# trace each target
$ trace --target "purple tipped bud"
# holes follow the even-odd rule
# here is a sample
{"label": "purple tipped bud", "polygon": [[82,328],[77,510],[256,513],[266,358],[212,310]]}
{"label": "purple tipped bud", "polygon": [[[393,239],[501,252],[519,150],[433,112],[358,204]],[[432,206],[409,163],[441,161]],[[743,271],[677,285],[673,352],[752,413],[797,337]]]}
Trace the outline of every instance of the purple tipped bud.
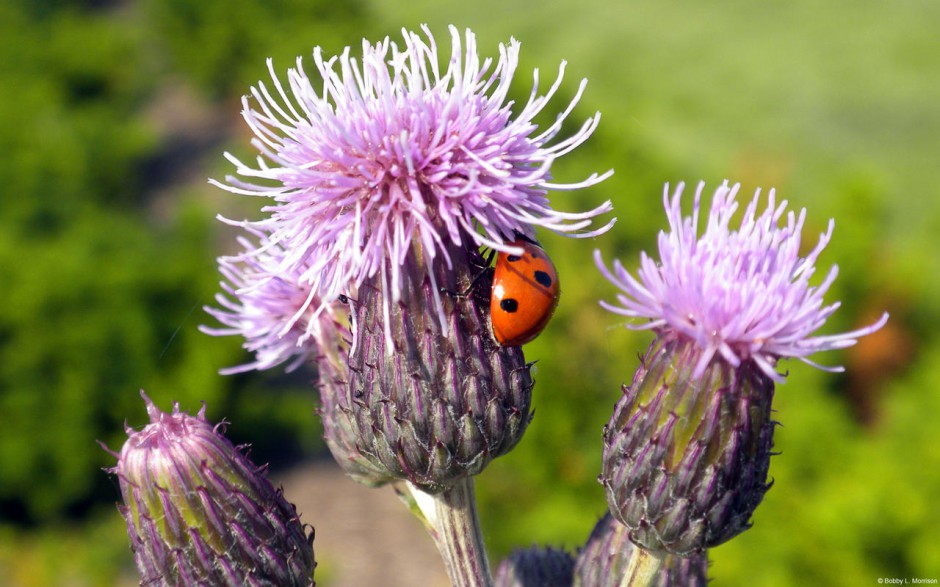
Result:
{"label": "purple tipped bud", "polygon": [[563,550],[550,547],[543,548],[534,546],[527,549],[516,549],[505,559],[501,562],[496,572],[494,583],[495,587],[568,587],[572,585],[573,573],[575,561],[569,553]]}
{"label": "purple tipped bud", "polygon": [[[578,554],[574,571],[575,583],[581,587],[618,587],[636,547],[628,537],[629,530],[608,513],[596,525],[583,549]],[[703,553],[685,557],[667,555],[651,587],[705,587],[707,583],[707,556]]]}
{"label": "purple tipped bud", "polygon": [[358,300],[353,305],[355,342],[349,358],[350,386],[340,408],[350,414],[358,426],[357,446],[373,465],[395,478],[408,480],[425,492],[436,494],[466,476],[478,474],[491,460],[509,451],[520,439],[530,419],[532,381],[520,347],[501,347],[492,337],[489,319],[487,279],[479,279],[471,295],[445,294],[439,307],[436,301],[442,288],[453,292],[466,290],[473,279],[480,276],[482,261],[476,249],[451,247],[445,252],[453,267],[448,268],[443,260],[429,261],[416,246],[404,262],[396,301],[390,302],[383,280],[372,280],[359,290]]}
{"label": "purple tipped bud", "polygon": [[174,407],[172,413],[161,412],[142,392],[151,422],[140,431],[130,430],[112,472],[118,476],[124,504],[118,507],[125,519],[142,585],[193,585],[312,586],[315,563],[312,545],[313,533],[308,535],[293,506],[286,501],[280,490],[275,490],[259,469],[214,427],[205,419],[205,407],[194,417]]}
{"label": "purple tipped bud", "polygon": [[775,423],[771,419],[771,405],[774,389],[773,381],[752,361],[734,367],[722,360],[712,360],[700,375],[694,374],[703,350],[693,342],[666,330],[653,342],[630,386],[626,387],[604,432],[603,466],[600,481],[605,487],[611,513],[627,527],[634,543],[647,549],[687,556],[723,543],[748,528],[750,517],[769,487],[767,480]]}

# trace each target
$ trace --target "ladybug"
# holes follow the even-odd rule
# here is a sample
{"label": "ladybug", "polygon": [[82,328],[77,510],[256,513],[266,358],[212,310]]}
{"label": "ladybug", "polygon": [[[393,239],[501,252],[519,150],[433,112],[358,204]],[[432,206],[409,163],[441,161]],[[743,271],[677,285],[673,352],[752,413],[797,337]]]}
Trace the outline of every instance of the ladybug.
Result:
{"label": "ladybug", "polygon": [[503,346],[520,346],[533,340],[545,327],[551,318],[558,303],[560,291],[556,268],[544,250],[535,242],[523,237],[509,243],[509,246],[523,249],[522,256],[499,252],[497,258],[493,275],[490,306],[494,338]]}

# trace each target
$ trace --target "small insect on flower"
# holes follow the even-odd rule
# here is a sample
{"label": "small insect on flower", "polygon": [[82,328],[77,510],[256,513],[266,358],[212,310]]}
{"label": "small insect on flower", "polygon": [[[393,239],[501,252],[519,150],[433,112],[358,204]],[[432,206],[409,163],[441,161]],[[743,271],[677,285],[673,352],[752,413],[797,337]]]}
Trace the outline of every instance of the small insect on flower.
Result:
{"label": "small insect on flower", "polygon": [[494,337],[502,346],[520,346],[531,341],[539,335],[549,322],[558,304],[560,292],[557,270],[546,252],[535,242],[523,237],[512,242],[508,246],[522,248],[522,255],[499,252],[494,271],[491,296],[491,315]]}

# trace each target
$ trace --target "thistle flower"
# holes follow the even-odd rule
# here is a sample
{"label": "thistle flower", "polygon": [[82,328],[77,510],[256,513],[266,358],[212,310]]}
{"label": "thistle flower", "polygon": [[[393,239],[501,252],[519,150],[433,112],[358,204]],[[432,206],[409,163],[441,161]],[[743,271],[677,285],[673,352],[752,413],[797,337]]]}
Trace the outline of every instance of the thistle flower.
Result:
{"label": "thistle flower", "polygon": [[[583,143],[598,125],[599,113],[589,118],[574,135],[552,143],[582,94],[583,81],[574,99],[550,126],[538,133],[534,119],[558,90],[564,69],[545,95],[538,94],[538,75],[527,103],[513,116],[508,90],[518,62],[519,42],[499,46],[499,61],[479,59],[474,35],[468,30],[463,39],[451,26],[452,54],[442,73],[438,49],[427,27],[422,27],[427,39],[403,29],[404,48],[386,39],[375,46],[363,41],[361,60],[351,57],[349,47],[339,56],[324,58],[319,48],[314,49],[314,63],[322,82],[316,89],[298,59],[297,68],[289,70],[285,89],[269,60],[273,92],[263,83],[252,89],[253,104],[245,97],[243,115],[255,135],[253,144],[262,154],[254,168],[227,154],[244,180],[231,176],[214,184],[233,193],[269,197],[275,202],[265,207],[267,219],[231,223],[254,226],[287,252],[279,270],[298,276],[300,282],[311,287],[322,308],[340,295],[352,295],[374,277],[389,294],[383,312],[387,319],[391,304],[401,299],[402,268],[416,243],[430,263],[441,257],[449,268],[458,260],[451,258],[448,247],[470,244],[503,250],[516,233],[532,237],[534,227],[592,237],[611,226],[580,233],[595,216],[612,210],[609,201],[585,213],[555,211],[546,196],[547,190],[570,190],[599,183],[610,174],[594,175],[574,184],[552,183],[551,164]],[[432,305],[442,325],[446,323],[440,292],[434,291]]]}
{"label": "thistle flower", "polygon": [[437,493],[470,476],[478,474],[493,459],[509,451],[520,440],[530,420],[532,379],[520,347],[501,347],[492,336],[489,325],[488,303],[483,303],[474,296],[445,298],[443,308],[448,321],[443,328],[430,310],[438,283],[443,283],[454,292],[469,284],[473,263],[469,258],[480,253],[452,248],[450,254],[463,270],[459,276],[438,262],[429,272],[420,255],[409,256],[403,271],[401,301],[393,305],[389,316],[392,344],[387,346],[381,318],[383,292],[378,285],[363,288],[353,306],[357,342],[349,357],[349,384],[342,402],[359,428],[358,449],[391,477],[409,481],[424,492]]}
{"label": "thistle flower", "polygon": [[630,327],[672,331],[692,341],[702,350],[695,367],[695,375],[699,377],[715,355],[735,367],[751,359],[765,375],[780,383],[785,378],[774,369],[779,358],[792,357],[828,371],[841,372],[843,367],[822,367],[807,358],[817,352],[854,346],[858,338],[879,329],[887,320],[887,314],[871,326],[842,334],[812,336],[841,305],[837,302],[824,306],[823,298],[839,272],[834,264],[820,286],[810,286],[817,259],[830,241],[835,222],[831,220],[811,253],[800,257],[801,234],[807,210],[786,213],[786,226],[778,226],[787,208],[786,200],[776,205],[774,189],[770,192],[766,208],[758,217],[759,189],[746,209],[738,230],[729,227],[738,206],[736,199],[739,184],[729,187],[727,181],[714,193],[706,231],[698,237],[700,202],[704,182],[697,187],[691,217],[681,216],[680,201],[684,184],[680,183],[670,202],[668,184],[663,197],[671,233],[659,233],[659,263],[642,253],[636,280],[615,260],[612,273],[603,264],[598,250],[594,258],[602,273],[623,292],[616,297],[620,305],[600,302],[606,309],[625,316],[650,319],[647,323]]}
{"label": "thistle flower", "polygon": [[650,320],[634,328],[651,328],[657,334],[630,386],[626,386],[605,431],[602,480],[613,515],[628,528],[631,541],[647,550],[689,556],[726,541],[749,527],[749,519],[769,486],[766,480],[773,441],[771,406],[775,382],[785,379],[776,369],[779,358],[794,357],[818,367],[807,358],[814,352],[847,347],[883,325],[888,315],[868,327],[836,335],[814,335],[839,304],[824,305],[823,297],[837,275],[834,266],[819,286],[809,285],[817,259],[831,238],[833,221],[809,254],[800,257],[800,241],[806,211],[786,213],[786,201],[777,206],[772,190],[765,210],[758,214],[759,192],[747,207],[737,230],[730,229],[738,187],[725,183],[715,192],[705,233],[697,235],[702,183],[697,189],[691,217],[681,217],[681,183],[670,201],[668,185],[663,195],[671,232],[659,234],[659,263],[643,253],[637,279],[630,275],[617,260],[611,273],[595,252],[595,260],[602,273],[622,290],[615,305],[601,302],[605,308],[622,315]]}
{"label": "thistle flower", "polygon": [[[480,246],[516,254],[522,250],[509,244],[521,236],[532,238],[536,227],[580,237],[599,235],[613,224],[590,230],[593,218],[612,209],[609,201],[587,212],[557,212],[547,197],[548,190],[571,190],[596,184],[610,174],[596,174],[576,183],[552,182],[553,161],[577,148],[594,132],[600,117],[595,113],[571,136],[555,140],[584,91],[583,80],[572,102],[543,130],[534,122],[560,87],[565,67],[545,94],[539,94],[537,71],[528,101],[514,112],[508,91],[518,64],[519,42],[499,46],[499,60],[479,58],[474,35],[451,28],[451,54],[444,67],[433,37],[425,26],[424,36],[404,30],[402,47],[387,39],[375,45],[363,42],[361,59],[352,57],[348,47],[341,55],[325,59],[318,47],[312,56],[320,79],[316,88],[299,61],[282,85],[269,61],[273,87],[260,83],[244,101],[243,114],[260,155],[254,168],[227,154],[237,173],[214,185],[235,193],[270,198],[262,220],[234,222],[264,235],[256,250],[243,253],[238,261],[263,258],[268,250],[284,252],[264,273],[303,287],[308,294],[279,336],[296,326],[316,341],[315,324],[337,299],[349,300],[351,344],[345,357],[319,343],[317,357],[330,357],[320,370],[326,431],[351,476],[371,484],[394,479],[408,480],[415,491],[438,495],[436,519],[463,529],[437,527],[454,584],[480,584],[490,576],[482,545],[465,543],[466,536],[479,543],[470,478],[517,443],[529,422],[532,381],[520,347],[502,347],[492,337],[484,265]],[[244,295],[235,315],[249,313]]]}
{"label": "thistle flower", "polygon": [[286,501],[280,490],[275,490],[258,468],[223,436],[220,427],[209,424],[205,416],[205,405],[195,417],[181,411],[175,404],[172,413],[161,412],[141,391],[151,422],[140,431],[127,430],[128,437],[111,472],[118,476],[124,503],[119,508],[125,519],[142,585],[197,585],[312,586],[315,563],[312,546],[313,534],[308,535],[293,506]]}
{"label": "thistle flower", "polygon": [[325,349],[334,349],[349,337],[347,310],[339,303],[321,304],[309,285],[302,282],[299,269],[285,271],[282,267],[287,252],[276,243],[270,242],[262,232],[250,229],[249,234],[257,240],[258,244],[243,235],[237,239],[243,250],[239,255],[219,257],[219,268],[225,280],[220,284],[227,295],[216,294],[215,299],[221,308],[205,307],[205,311],[217,319],[224,327],[200,326],[200,330],[214,336],[238,335],[246,339],[242,346],[254,356],[254,360],[245,364],[220,370],[224,374],[267,369],[286,363],[286,371],[291,372]]}
{"label": "thistle flower", "polygon": [[228,295],[216,294],[216,301],[222,308],[205,307],[206,311],[226,327],[220,328],[200,326],[200,330],[213,336],[236,335],[244,337],[244,348],[254,354],[255,360],[245,364],[220,370],[224,374],[271,368],[286,363],[286,371],[290,372],[306,362],[317,366],[325,441],[336,460],[349,475],[367,485],[381,485],[391,478],[372,466],[356,447],[358,437],[353,431],[349,409],[341,409],[348,378],[348,356],[350,337],[348,307],[338,300],[317,313],[311,287],[301,283],[296,273],[278,273],[278,267],[287,253],[275,243],[265,243],[265,234],[249,231],[264,245],[254,250],[254,243],[244,236],[238,239],[244,251],[239,255],[219,258],[220,270],[226,279],[220,284]]}
{"label": "thistle flower", "polygon": [[[255,249],[219,261],[238,302],[218,300],[227,310],[213,312],[228,328],[214,333],[242,332],[259,359],[243,368],[263,368],[289,360],[291,366],[324,349],[315,330],[338,298],[351,299],[352,341],[348,390],[323,403],[329,413],[340,415],[333,429],[347,431],[353,416],[361,434],[353,444],[391,474],[435,491],[458,477],[478,472],[489,460],[513,447],[527,424],[531,384],[521,351],[493,343],[486,308],[473,296],[459,299],[450,292],[461,291],[482,271],[481,244],[508,251],[517,235],[533,236],[535,226],[578,236],[595,236],[611,226],[586,231],[593,218],[612,209],[609,201],[585,213],[554,211],[546,191],[574,189],[601,182],[609,173],[568,184],[552,183],[551,164],[584,142],[597,126],[599,115],[591,116],[574,135],[554,141],[585,88],[583,80],[573,101],[540,133],[534,121],[560,87],[565,64],[547,93],[539,95],[537,71],[529,100],[515,114],[507,93],[518,63],[519,42],[499,46],[499,60],[479,59],[474,35],[451,27],[452,53],[444,69],[433,37],[425,26],[425,37],[405,30],[403,48],[387,39],[375,45],[364,42],[359,60],[349,50],[329,59],[314,49],[314,63],[323,84],[316,90],[299,62],[282,85],[269,60],[273,89],[261,82],[244,101],[244,118],[256,136],[252,143],[262,154],[255,169],[228,155],[240,176],[213,183],[232,192],[271,198],[264,220],[237,222],[263,236]],[[476,281],[480,292],[488,285],[485,279]]]}

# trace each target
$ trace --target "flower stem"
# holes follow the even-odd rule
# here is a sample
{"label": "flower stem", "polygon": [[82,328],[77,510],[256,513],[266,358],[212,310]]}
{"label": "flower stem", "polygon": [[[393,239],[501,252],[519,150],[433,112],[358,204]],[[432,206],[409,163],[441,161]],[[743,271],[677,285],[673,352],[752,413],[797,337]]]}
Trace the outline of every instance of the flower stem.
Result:
{"label": "flower stem", "polygon": [[426,494],[409,483],[409,487],[425,517],[432,527],[431,534],[439,549],[453,587],[492,587],[492,581],[489,564],[477,513],[473,478],[468,476],[442,492],[434,495]]}
{"label": "flower stem", "polygon": [[637,547],[632,550],[632,555],[627,568],[621,580],[620,587],[649,587],[653,585],[659,571],[663,564],[665,556],[664,553],[653,552],[640,547]]}

